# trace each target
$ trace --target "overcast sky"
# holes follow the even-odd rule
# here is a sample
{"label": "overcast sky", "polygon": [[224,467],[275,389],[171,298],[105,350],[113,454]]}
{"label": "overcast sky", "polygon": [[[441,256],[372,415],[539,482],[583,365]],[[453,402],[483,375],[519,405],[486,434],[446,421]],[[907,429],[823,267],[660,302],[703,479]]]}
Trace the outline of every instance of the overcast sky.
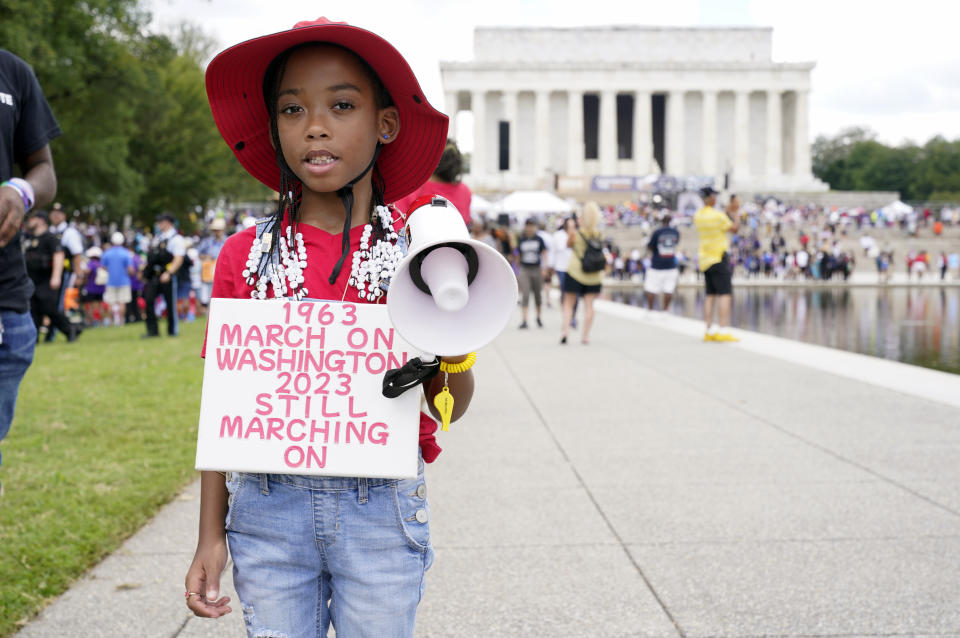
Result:
{"label": "overcast sky", "polygon": [[898,144],[907,139],[922,143],[937,133],[954,140],[960,135],[960,3],[941,0],[806,0],[800,2],[745,0],[592,0],[586,3],[563,0],[484,0],[478,3],[447,0],[355,0],[349,3],[327,3],[287,0],[151,0],[155,29],[164,30],[184,18],[197,24],[223,48],[250,38],[290,28],[296,21],[325,17],[373,30],[402,51],[418,77],[429,101],[442,111],[443,101],[439,70],[439,60],[472,60],[474,26],[544,26],[575,27],[580,25],[715,26],[773,26],[773,58],[779,62],[815,61],[810,100],[810,136],[832,135],[847,126],[860,125],[873,129],[884,143]]}

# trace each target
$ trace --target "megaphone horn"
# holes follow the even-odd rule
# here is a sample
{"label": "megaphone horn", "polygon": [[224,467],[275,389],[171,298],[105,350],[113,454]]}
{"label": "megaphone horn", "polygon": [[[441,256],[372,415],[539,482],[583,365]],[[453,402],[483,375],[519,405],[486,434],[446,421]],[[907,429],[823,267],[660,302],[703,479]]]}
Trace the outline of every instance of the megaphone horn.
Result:
{"label": "megaphone horn", "polygon": [[[451,292],[446,295],[442,294],[447,277],[453,278],[458,270],[462,270],[460,259],[452,251],[459,252],[466,265],[465,281],[467,287],[474,282],[478,271],[479,260],[476,250],[468,244],[450,242],[430,247],[414,256],[410,265],[410,275],[413,282],[419,290],[434,297],[434,300],[441,309],[449,311],[459,310],[467,301],[466,295],[461,296]],[[457,280],[456,289],[462,287]],[[425,281],[424,275],[431,281]]]}
{"label": "megaphone horn", "polygon": [[387,301],[388,313],[399,334],[411,345],[427,353],[439,355],[459,355],[473,351],[492,341],[506,326],[517,300],[517,281],[512,269],[502,255],[491,247],[470,237],[461,215],[449,201],[439,196],[425,196],[414,201],[409,208],[404,236],[408,244],[406,256],[401,261],[391,281]]}

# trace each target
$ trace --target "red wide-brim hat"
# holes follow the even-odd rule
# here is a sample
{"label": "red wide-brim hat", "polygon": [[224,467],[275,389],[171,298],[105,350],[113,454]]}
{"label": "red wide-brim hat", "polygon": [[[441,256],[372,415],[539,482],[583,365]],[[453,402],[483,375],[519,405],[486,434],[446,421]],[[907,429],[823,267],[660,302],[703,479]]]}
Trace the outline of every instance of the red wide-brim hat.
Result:
{"label": "red wide-brim hat", "polygon": [[397,200],[414,191],[429,179],[436,168],[445,145],[448,125],[448,117],[434,109],[426,99],[413,72],[401,54],[388,42],[372,32],[342,23],[332,22],[322,17],[315,21],[298,22],[292,29],[246,41],[224,50],[211,61],[206,72],[206,88],[214,119],[221,134],[245,169],[259,181],[276,191],[280,190],[280,171],[269,135],[269,116],[263,96],[264,74],[271,61],[287,49],[307,42],[330,43],[347,48],[367,62],[381,79],[399,113],[400,129],[396,139],[382,148],[376,163],[385,185],[384,200],[389,203]]}

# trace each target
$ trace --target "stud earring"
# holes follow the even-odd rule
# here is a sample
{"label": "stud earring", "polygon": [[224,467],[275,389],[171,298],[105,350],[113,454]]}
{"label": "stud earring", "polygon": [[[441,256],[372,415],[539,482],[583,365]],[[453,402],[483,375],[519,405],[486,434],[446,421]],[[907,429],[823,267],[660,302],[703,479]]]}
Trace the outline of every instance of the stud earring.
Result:
{"label": "stud earring", "polygon": [[387,134],[383,134],[383,139],[389,139],[389,135]]}

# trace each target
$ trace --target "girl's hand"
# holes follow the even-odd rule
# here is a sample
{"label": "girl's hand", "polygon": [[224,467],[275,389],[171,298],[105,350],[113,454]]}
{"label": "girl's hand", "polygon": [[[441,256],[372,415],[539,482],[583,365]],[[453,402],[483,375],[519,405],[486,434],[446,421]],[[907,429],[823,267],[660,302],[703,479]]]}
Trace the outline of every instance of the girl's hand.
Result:
{"label": "girl's hand", "polygon": [[220,576],[226,564],[227,552],[225,541],[219,541],[209,545],[199,545],[194,558],[185,578],[185,583],[187,595],[186,602],[187,606],[196,616],[211,618],[217,618],[233,611],[227,604],[230,600],[229,596],[218,599],[219,594]]}

